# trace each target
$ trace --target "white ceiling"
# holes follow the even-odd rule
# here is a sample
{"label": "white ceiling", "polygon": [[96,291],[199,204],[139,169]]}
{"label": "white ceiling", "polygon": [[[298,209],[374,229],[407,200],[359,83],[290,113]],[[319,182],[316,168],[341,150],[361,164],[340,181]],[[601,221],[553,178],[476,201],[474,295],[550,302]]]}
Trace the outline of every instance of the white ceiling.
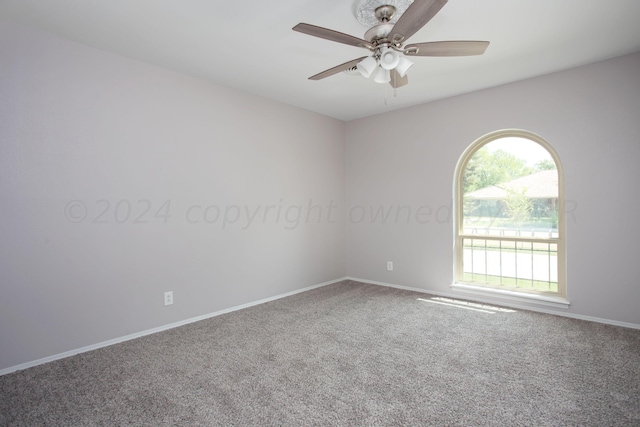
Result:
{"label": "white ceiling", "polygon": [[640,0],[452,0],[421,30],[409,39],[411,43],[444,40],[489,40],[491,44],[483,56],[463,57],[418,57],[409,72],[409,85],[398,89],[396,96],[391,86],[377,84],[362,77],[340,73],[319,81],[309,81],[308,76],[367,54],[367,50],[312,37],[290,30],[296,23],[303,22],[325,27],[362,38],[367,29],[356,20],[354,10],[355,0],[277,0],[272,3],[262,0],[227,1],[207,0],[0,0],[0,19],[40,28],[84,44],[209,80],[214,83],[235,88],[346,121],[582,65],[640,50]]}

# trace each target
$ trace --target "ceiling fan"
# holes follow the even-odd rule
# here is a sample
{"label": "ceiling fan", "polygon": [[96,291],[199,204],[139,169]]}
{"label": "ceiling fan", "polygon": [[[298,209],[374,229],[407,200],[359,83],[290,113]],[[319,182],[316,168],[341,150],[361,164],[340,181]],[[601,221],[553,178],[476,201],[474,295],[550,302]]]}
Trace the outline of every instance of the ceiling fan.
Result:
{"label": "ceiling fan", "polygon": [[[366,32],[363,39],[329,29],[304,23],[297,24],[293,30],[298,32],[348,45],[365,48],[371,51],[373,55],[361,57],[329,69],[310,77],[309,80],[319,80],[341,72],[357,69],[366,79],[372,76],[376,83],[389,83],[394,89],[408,84],[407,70],[414,64],[405,57],[420,56],[467,56],[483,54],[490,42],[486,41],[444,41],[403,44],[436,15],[448,0],[392,0],[381,0],[381,4],[373,10],[377,22]],[[395,4],[403,7],[403,3],[410,3],[399,17],[396,16],[397,8]],[[373,2],[360,0],[360,5],[367,7]],[[363,13],[361,9],[356,12]]]}

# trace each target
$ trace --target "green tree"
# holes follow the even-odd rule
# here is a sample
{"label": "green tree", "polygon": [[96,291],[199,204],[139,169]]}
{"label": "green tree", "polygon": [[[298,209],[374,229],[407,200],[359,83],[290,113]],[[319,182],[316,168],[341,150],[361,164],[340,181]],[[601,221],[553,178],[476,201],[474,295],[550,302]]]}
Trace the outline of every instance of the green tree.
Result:
{"label": "green tree", "polygon": [[528,175],[534,172],[534,169],[526,165],[526,161],[512,154],[500,149],[493,151],[484,146],[473,154],[466,166],[463,178],[463,187],[464,193],[472,192],[478,189],[502,183],[508,182],[520,177]]}
{"label": "green tree", "polygon": [[533,201],[526,196],[527,188],[504,188],[507,192],[507,196],[504,200],[505,207],[511,221],[519,230],[525,222],[530,220],[533,207]]}
{"label": "green tree", "polygon": [[540,161],[536,164],[536,168],[538,171],[551,170],[555,170],[557,169],[556,165],[554,161],[549,159],[545,159]]}

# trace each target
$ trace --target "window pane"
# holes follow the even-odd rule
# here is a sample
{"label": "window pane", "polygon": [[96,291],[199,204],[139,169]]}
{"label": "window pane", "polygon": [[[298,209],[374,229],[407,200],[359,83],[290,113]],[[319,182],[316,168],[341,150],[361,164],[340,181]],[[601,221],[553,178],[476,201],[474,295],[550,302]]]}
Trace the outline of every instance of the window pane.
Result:
{"label": "window pane", "polygon": [[489,142],[474,153],[469,160],[463,173],[463,233],[470,234],[500,236],[512,236],[558,238],[558,174],[553,159],[546,149],[537,143],[526,138],[506,137]]}
{"label": "window pane", "polygon": [[508,241],[471,238],[463,238],[463,281],[507,289],[541,292],[558,292],[557,249],[557,244],[528,241]]}

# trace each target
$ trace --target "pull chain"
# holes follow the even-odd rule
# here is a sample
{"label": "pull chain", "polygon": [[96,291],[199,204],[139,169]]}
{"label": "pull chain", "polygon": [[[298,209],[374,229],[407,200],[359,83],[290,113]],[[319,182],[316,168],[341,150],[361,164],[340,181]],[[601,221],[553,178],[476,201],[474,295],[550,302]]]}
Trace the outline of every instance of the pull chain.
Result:
{"label": "pull chain", "polygon": [[[385,106],[388,105],[388,90],[389,92],[388,86],[385,85],[384,94],[384,104]],[[397,98],[397,94],[398,94],[397,88],[393,88],[393,98]]]}

